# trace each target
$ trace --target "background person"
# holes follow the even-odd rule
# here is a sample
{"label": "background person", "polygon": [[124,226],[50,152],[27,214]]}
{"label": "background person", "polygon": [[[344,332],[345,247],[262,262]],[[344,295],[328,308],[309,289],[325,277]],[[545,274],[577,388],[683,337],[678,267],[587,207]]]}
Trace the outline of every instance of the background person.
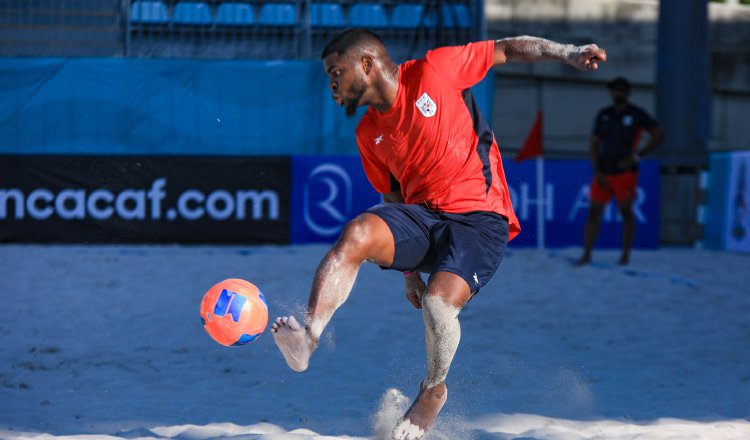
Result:
{"label": "background person", "polygon": [[[662,142],[664,135],[657,123],[644,110],[628,101],[631,89],[630,83],[623,76],[610,81],[608,85],[613,104],[598,112],[590,142],[590,157],[594,173],[590,188],[590,207],[584,231],[584,247],[583,254],[576,264],[583,265],[590,263],[593,246],[599,233],[602,215],[605,207],[612,197],[616,198],[623,222],[622,254],[617,264],[629,265],[631,248],[634,240],[636,226],[632,206],[637,194],[638,163],[641,158],[651,153]],[[650,132],[650,138],[642,150],[638,150],[643,131]]]}

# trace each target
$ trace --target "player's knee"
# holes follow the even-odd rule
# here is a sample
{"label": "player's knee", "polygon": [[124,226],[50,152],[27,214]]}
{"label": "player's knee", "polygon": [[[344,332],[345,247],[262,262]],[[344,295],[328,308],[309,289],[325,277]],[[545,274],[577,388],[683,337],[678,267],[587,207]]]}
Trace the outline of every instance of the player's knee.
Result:
{"label": "player's knee", "polygon": [[435,298],[440,301],[435,301],[434,306],[439,308],[442,303],[457,310],[462,309],[472,296],[468,282],[462,277],[454,273],[442,271],[439,271],[431,275],[425,294],[425,299],[430,299]]}
{"label": "player's knee", "polygon": [[459,316],[460,309],[450,304],[440,295],[432,293],[426,293],[422,299],[423,313],[429,317],[433,321],[446,321],[455,319]]}
{"label": "player's knee", "polygon": [[597,202],[592,202],[589,209],[588,216],[589,219],[595,221],[600,219],[604,211],[605,205]]}
{"label": "player's knee", "polygon": [[371,234],[368,225],[361,217],[357,217],[346,224],[343,229],[336,246],[339,251],[354,258],[360,258],[364,260],[369,246],[372,240]]}
{"label": "player's knee", "polygon": [[634,214],[632,209],[629,205],[627,206],[621,207],[620,212],[621,215],[624,222],[630,222],[634,221]]}

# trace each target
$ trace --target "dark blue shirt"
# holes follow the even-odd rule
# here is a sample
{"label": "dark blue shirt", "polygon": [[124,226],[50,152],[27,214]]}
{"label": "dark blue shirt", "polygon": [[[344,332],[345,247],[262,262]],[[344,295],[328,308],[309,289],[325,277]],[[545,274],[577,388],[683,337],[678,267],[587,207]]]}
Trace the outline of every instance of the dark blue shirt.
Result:
{"label": "dark blue shirt", "polygon": [[643,130],[650,130],[658,124],[642,109],[632,104],[628,104],[623,111],[619,112],[612,106],[602,109],[596,118],[593,134],[598,136],[601,140],[598,155],[599,169],[605,174],[617,174],[628,171],[634,171],[637,167],[621,168],[619,162],[631,156],[637,150]]}

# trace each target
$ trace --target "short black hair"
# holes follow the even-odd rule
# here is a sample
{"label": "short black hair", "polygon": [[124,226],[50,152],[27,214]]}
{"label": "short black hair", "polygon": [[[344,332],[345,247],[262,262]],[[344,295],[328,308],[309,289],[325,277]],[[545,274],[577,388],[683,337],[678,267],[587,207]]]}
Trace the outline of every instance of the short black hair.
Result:
{"label": "short black hair", "polygon": [[611,89],[616,88],[622,88],[628,90],[630,90],[631,86],[629,81],[626,78],[622,77],[618,77],[610,81],[607,85],[607,87]]}
{"label": "short black hair", "polygon": [[324,59],[331,54],[336,53],[342,55],[352,48],[358,46],[363,48],[370,45],[377,45],[384,46],[382,39],[375,33],[365,29],[349,29],[342,32],[336,36],[326,45],[321,54],[321,59]]}

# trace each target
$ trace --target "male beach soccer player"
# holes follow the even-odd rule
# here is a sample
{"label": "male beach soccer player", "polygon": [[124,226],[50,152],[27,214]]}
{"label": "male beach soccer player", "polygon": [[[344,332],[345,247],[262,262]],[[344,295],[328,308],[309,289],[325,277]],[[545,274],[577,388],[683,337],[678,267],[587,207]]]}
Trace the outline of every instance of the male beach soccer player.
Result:
{"label": "male beach soccer player", "polygon": [[[278,318],[271,327],[274,339],[291,369],[304,372],[324,330],[334,313],[347,299],[361,264],[366,261],[404,272],[406,296],[415,308],[422,309],[427,350],[427,375],[413,404],[392,431],[392,440],[420,439],[433,424],[448,395],[445,380],[460,339],[459,311],[490,280],[500,263],[508,241],[521,231],[512,207],[496,140],[476,105],[469,88],[481,81],[492,67],[510,61],[560,60],[583,70],[594,70],[607,56],[597,45],[573,46],[527,36],[436,49],[427,53],[424,59],[407,61],[399,66],[392,61],[381,39],[370,31],[354,29],[339,34],[323,49],[322,58],[334,99],[351,117],[359,106],[370,106],[355,131],[365,172],[374,188],[382,194],[385,203],[375,206],[348,223],[317,269],[303,326],[292,316]],[[427,284],[421,279],[421,272],[428,274]]]}

